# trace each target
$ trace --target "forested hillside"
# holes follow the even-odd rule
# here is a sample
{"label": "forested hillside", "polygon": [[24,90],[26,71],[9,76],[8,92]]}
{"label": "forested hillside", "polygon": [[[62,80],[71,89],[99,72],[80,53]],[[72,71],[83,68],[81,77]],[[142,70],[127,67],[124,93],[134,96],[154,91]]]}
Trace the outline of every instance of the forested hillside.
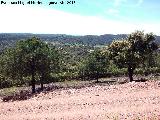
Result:
{"label": "forested hillside", "polygon": [[[51,42],[55,44],[80,44],[92,46],[100,45],[104,45],[110,43],[115,39],[127,38],[126,37],[128,36],[125,34],[114,35],[112,34],[107,34],[98,36],[94,35],[77,36],[68,35],[58,34],[39,34],[23,33],[1,33],[0,36],[0,43],[1,47],[0,49],[2,49],[6,46],[14,44],[19,40],[26,39],[30,38],[34,36],[39,38],[43,41],[46,41]],[[160,43],[160,36],[156,36],[156,42]]]}
{"label": "forested hillside", "polygon": [[[159,36],[156,37],[151,33],[146,34],[142,31],[137,31],[127,36],[126,34],[120,35],[107,35],[95,36],[91,35],[83,36],[59,35],[49,34],[32,34],[26,33],[0,34],[1,46],[0,73],[0,88],[22,85],[26,84],[34,86],[36,84],[41,84],[43,89],[43,84],[58,81],[77,79],[81,80],[85,80],[96,79],[97,83],[99,78],[104,77],[124,75],[128,74],[130,81],[133,81],[133,73],[138,74],[145,75],[153,73],[159,73],[160,69],[159,70],[160,63],[159,65],[160,56],[158,51],[159,47],[158,43]],[[35,87],[32,88],[35,89]]]}

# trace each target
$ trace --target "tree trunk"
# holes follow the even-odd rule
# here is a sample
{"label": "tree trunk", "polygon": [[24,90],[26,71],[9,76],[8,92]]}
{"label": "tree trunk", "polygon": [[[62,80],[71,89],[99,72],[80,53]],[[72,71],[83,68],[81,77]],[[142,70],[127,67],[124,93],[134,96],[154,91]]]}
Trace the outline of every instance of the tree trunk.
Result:
{"label": "tree trunk", "polygon": [[35,63],[33,59],[32,59],[31,63],[32,61],[31,66],[31,74],[32,78],[31,82],[32,88],[32,93],[35,93]]}
{"label": "tree trunk", "polygon": [[97,82],[96,80],[97,84],[99,81],[99,72],[97,71],[96,78]]}
{"label": "tree trunk", "polygon": [[128,75],[131,83],[133,80],[133,69],[129,64],[128,69]]}
{"label": "tree trunk", "polygon": [[44,88],[43,83],[41,80],[41,90],[43,91]]}
{"label": "tree trunk", "polygon": [[33,70],[32,72],[32,82],[31,80],[32,88],[32,93],[35,93],[35,74]]}
{"label": "tree trunk", "polygon": [[44,78],[44,74],[43,72],[40,79],[41,87],[42,92],[44,88],[43,83]]}

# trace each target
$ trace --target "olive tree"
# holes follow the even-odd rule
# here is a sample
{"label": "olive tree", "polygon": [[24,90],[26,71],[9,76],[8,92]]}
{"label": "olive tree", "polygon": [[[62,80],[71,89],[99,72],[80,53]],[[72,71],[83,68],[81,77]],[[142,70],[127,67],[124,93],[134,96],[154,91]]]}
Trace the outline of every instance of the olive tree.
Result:
{"label": "olive tree", "polygon": [[25,40],[19,41],[15,46],[15,47],[7,49],[3,54],[1,57],[1,64],[3,69],[2,73],[3,73],[7,76],[15,77],[14,78],[15,80],[17,76],[20,76],[22,79],[22,77],[31,76],[32,93],[35,93],[36,76],[37,74],[40,78],[41,88],[43,91],[43,83],[45,78],[51,71],[55,70],[58,65],[58,53],[55,49],[50,47],[47,43],[43,42],[39,39],[35,37],[33,37],[33,38]]}
{"label": "olive tree", "polygon": [[107,71],[108,59],[107,52],[102,50],[93,50],[95,51],[91,52],[85,61],[84,65],[82,71],[83,69],[83,74],[84,74],[90,77],[90,78],[94,78],[92,77],[96,78],[97,82],[98,82],[99,77],[105,72]]}
{"label": "olive tree", "polygon": [[119,66],[123,67],[127,67],[128,69],[128,74],[130,81],[133,81],[133,73],[135,69],[139,64],[143,64],[143,63],[147,58],[147,56],[158,48],[157,44],[155,42],[155,37],[152,33],[144,34],[144,32],[142,31],[136,31],[129,35],[127,38],[119,40],[114,41],[110,44],[108,48],[110,56],[110,57],[114,62],[116,64]]}

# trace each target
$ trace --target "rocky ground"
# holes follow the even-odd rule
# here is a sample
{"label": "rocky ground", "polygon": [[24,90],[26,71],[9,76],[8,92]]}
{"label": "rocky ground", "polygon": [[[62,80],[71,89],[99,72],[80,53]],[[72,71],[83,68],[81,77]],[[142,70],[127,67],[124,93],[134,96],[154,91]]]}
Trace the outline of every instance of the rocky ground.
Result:
{"label": "rocky ground", "polygon": [[63,90],[61,89],[46,93],[41,93],[27,100],[10,102],[0,102],[0,120],[58,120],[121,120],[125,119],[132,120],[160,120],[160,81],[148,81],[146,82],[132,82],[123,84],[106,86],[101,86],[87,87],[79,89],[71,89]]}

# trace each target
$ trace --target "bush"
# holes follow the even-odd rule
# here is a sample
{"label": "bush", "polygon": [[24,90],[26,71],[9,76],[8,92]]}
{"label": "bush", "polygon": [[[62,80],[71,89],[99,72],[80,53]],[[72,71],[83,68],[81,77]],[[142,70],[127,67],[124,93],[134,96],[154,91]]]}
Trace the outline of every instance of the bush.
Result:
{"label": "bush", "polygon": [[108,68],[108,75],[111,76],[120,76],[128,74],[127,73],[127,68],[119,68],[114,64],[112,62]]}
{"label": "bush", "polygon": [[145,72],[148,74],[155,74],[160,73],[160,68],[156,67],[152,67],[154,68],[147,68]]}
{"label": "bush", "polygon": [[134,72],[136,74],[143,75],[145,72],[145,70],[141,68],[136,68]]}
{"label": "bush", "polygon": [[0,76],[0,90],[2,88],[6,88],[14,86],[13,85],[13,81],[12,80],[8,78],[8,79],[4,77],[1,75]]}
{"label": "bush", "polygon": [[156,67],[151,67],[153,68],[149,67],[151,68],[145,68],[147,69],[142,68],[138,68],[135,70],[135,74],[144,75],[155,74],[160,73],[160,68]]}

